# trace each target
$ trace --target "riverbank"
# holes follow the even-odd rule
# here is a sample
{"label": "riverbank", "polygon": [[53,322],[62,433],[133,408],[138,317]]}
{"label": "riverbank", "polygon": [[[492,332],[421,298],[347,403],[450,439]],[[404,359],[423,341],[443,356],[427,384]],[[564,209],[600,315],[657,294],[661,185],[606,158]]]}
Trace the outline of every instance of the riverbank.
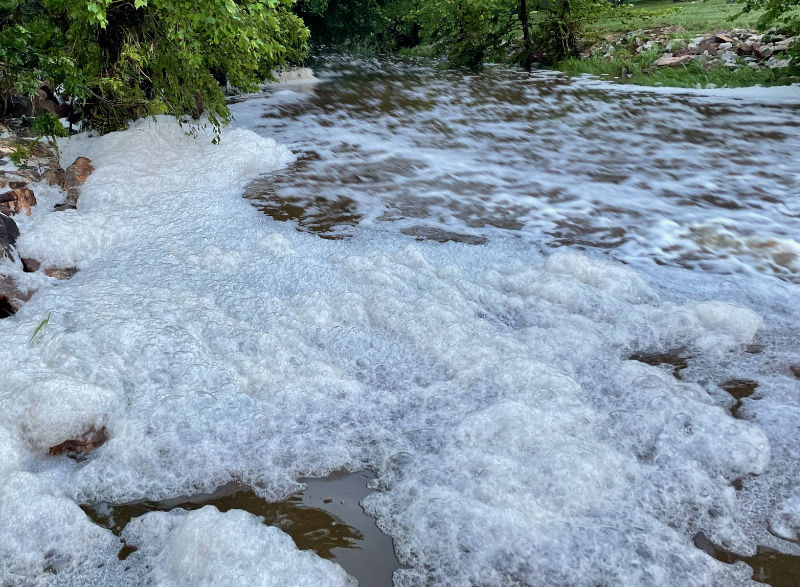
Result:
{"label": "riverbank", "polygon": [[718,30],[709,34],[694,35],[681,26],[667,26],[653,29],[642,29],[622,34],[607,34],[603,41],[586,50],[579,58],[571,58],[560,62],[554,67],[564,73],[609,76],[618,80],[646,86],[662,86],[702,88],[789,85],[800,82],[800,69],[796,68],[797,60],[789,50],[798,42],[795,37],[775,32],[762,33],[749,29]]}
{"label": "riverbank", "polygon": [[788,85],[800,82],[800,68],[797,60],[798,40],[786,31],[775,29],[768,31],[756,31],[759,12],[741,13],[741,5],[729,3],[725,0],[707,0],[703,2],[675,2],[664,0],[646,0],[629,5],[623,18],[601,18],[586,27],[584,47],[579,57],[566,59],[554,65],[557,70],[573,74],[593,74],[639,85],[699,88]]}

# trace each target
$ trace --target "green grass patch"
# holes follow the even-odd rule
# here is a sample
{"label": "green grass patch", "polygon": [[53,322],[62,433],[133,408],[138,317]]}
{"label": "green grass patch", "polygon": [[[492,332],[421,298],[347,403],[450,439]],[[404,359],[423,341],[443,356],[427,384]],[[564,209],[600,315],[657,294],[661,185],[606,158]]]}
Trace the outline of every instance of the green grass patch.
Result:
{"label": "green grass patch", "polygon": [[605,34],[621,33],[635,30],[680,25],[691,35],[696,35],[713,32],[719,29],[744,28],[754,29],[760,13],[754,12],[737,16],[741,11],[741,4],[729,4],[724,0],[698,0],[676,3],[671,0],[646,0],[634,3],[616,17],[597,19],[586,28],[601,37]]}

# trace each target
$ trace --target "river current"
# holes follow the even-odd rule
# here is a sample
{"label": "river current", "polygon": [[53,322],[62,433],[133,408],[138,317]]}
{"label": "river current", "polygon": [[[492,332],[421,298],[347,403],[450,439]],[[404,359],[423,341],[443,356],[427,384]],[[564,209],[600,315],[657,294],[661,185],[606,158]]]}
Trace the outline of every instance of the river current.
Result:
{"label": "river current", "polygon": [[[264,507],[297,493],[302,479],[367,470],[371,489],[360,505],[393,540],[396,585],[694,585],[797,584],[800,492],[800,88],[697,91],[637,88],[601,80],[489,67],[482,74],[443,70],[427,62],[333,56],[318,58],[314,79],[269,87],[232,105],[235,121],[216,146],[207,128],[189,136],[169,117],[139,121],[125,132],[62,141],[62,164],[87,155],[97,168],[84,185],[77,210],[52,212],[63,194],[41,185],[32,217],[20,218],[19,252],[49,265],[78,267],[76,276],[61,283],[6,260],[0,270],[39,290],[16,315],[0,321],[0,358],[13,367],[0,377],[0,582],[14,584],[187,584],[342,585],[354,581],[342,567],[289,538],[297,497],[280,508]],[[83,460],[47,456],[47,449],[91,427],[107,426],[109,441]]]}

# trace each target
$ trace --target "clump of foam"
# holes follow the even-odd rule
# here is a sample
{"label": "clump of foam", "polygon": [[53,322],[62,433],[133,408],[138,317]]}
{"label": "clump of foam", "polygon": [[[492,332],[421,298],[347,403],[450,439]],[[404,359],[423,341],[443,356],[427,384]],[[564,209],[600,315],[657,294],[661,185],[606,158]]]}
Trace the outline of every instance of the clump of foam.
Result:
{"label": "clump of foam", "polygon": [[128,559],[129,565],[142,573],[137,577],[141,582],[167,586],[178,585],[255,585],[266,586],[301,585],[318,585],[324,587],[355,585],[356,581],[348,576],[340,566],[323,559],[311,552],[298,550],[289,536],[277,528],[266,526],[252,514],[239,510],[231,510],[223,514],[211,505],[192,512],[174,510],[168,513],[153,512],[136,519],[126,527],[123,537],[128,545],[139,547]]}

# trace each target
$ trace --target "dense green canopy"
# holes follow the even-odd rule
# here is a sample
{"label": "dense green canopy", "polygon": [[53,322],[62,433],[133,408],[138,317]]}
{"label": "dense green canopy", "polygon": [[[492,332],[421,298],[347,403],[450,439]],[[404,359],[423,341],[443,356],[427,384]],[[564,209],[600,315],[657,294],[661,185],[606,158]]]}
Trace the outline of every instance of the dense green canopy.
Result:
{"label": "dense green canopy", "polygon": [[87,118],[101,130],[117,129],[130,119],[154,113],[197,114],[205,110],[215,126],[229,116],[220,82],[226,81],[244,90],[251,90],[278,65],[303,58],[308,32],[301,19],[291,12],[293,0],[71,0],[1,0],[0,5],[0,73],[4,92],[34,93],[44,81],[76,100]]}

